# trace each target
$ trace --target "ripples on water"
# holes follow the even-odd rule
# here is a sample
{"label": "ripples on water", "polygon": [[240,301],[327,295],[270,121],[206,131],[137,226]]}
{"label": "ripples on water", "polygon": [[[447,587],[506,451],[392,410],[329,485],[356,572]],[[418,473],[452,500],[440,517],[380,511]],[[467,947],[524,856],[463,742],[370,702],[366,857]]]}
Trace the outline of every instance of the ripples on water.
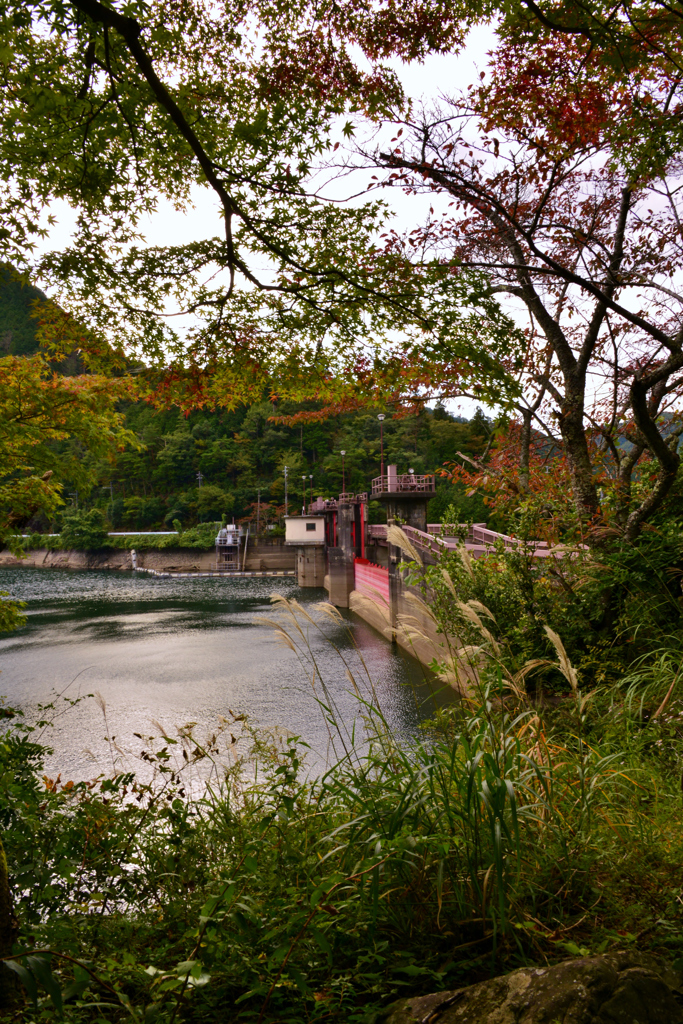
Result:
{"label": "ripples on water", "polygon": [[[196,722],[198,738],[212,731],[228,712],[247,714],[251,720],[282,735],[299,734],[312,748],[312,761],[319,764],[332,757],[324,717],[295,653],[275,642],[274,632],[254,619],[274,615],[269,596],[275,591],[309,608],[327,597],[323,590],[300,589],[293,578],[179,579],[128,573],[23,568],[0,569],[0,588],[27,602],[28,625],[16,633],[0,636],[0,693],[31,717],[58,692],[72,698],[99,692],[106,705],[106,726],[99,701],[89,698],[59,716],[43,738],[55,749],[49,769],[71,779],[89,778],[112,767],[112,750],[104,736],[112,736],[123,751],[139,752],[141,743],[133,733],[154,733],[153,719],[173,737],[186,722]],[[344,655],[358,680],[365,676],[345,626],[349,628],[371,675],[384,715],[394,732],[408,737],[437,704],[450,698],[441,693],[435,698],[421,665],[389,644],[359,619],[347,614],[344,628],[327,620],[325,630]],[[309,626],[311,646],[337,712],[349,731],[362,724],[358,704],[339,654]]]}

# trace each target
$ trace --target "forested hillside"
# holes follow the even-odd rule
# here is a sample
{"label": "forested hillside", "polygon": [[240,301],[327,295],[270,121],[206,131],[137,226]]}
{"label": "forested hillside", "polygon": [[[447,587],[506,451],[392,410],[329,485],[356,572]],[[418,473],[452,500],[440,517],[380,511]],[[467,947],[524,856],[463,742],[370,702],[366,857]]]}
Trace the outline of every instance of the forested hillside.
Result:
{"label": "forested hillside", "polygon": [[[272,417],[297,412],[294,406],[278,406],[266,400],[232,413],[194,413],[186,418],[175,409],[160,413],[141,403],[128,409],[127,424],[143,442],[141,450],[124,452],[114,464],[99,467],[102,490],[89,498],[105,509],[113,526],[135,528],[170,527],[175,519],[185,527],[198,521],[219,519],[223,515],[236,520],[253,517],[260,490],[261,523],[279,518],[285,510],[285,466],[288,470],[288,503],[290,513],[302,507],[304,483],[307,495],[334,497],[344,488],[356,492],[369,491],[371,479],[380,473],[380,426],[375,412],[360,412],[291,427],[272,423]],[[460,451],[473,455],[484,448],[490,426],[481,413],[469,421],[453,418],[444,408],[439,408],[400,418],[388,410],[384,426],[384,462],[397,464],[400,471],[436,472]],[[430,515],[436,522],[451,501],[461,504],[464,516],[485,516],[484,504],[440,480],[438,496],[431,502]],[[344,480],[340,451],[344,450]]]}
{"label": "forested hillside", "polygon": [[[288,509],[293,513],[302,507],[304,480],[307,496],[337,496],[344,483],[348,491],[369,491],[372,478],[380,473],[381,455],[380,427],[376,410],[350,413],[325,420],[288,426],[273,422],[276,417],[290,416],[304,407],[265,400],[232,412],[196,411],[187,416],[175,408],[159,412],[144,402],[129,404],[125,410],[126,426],[137,436],[140,448],[123,451],[112,461],[103,461],[94,467],[99,485],[86,493],[59,468],[70,461],[61,457],[74,441],[55,443],[55,472],[61,479],[66,506],[100,507],[114,529],[172,529],[175,521],[185,527],[222,518],[254,519],[260,493],[260,525],[280,521],[285,509],[285,466],[288,472]],[[415,415],[401,415],[387,407],[383,428],[385,465],[396,463],[400,471],[437,472],[461,452],[472,457],[483,450],[492,427],[481,411],[468,421],[438,406]],[[27,355],[36,350],[35,321],[30,315],[33,300],[45,297],[37,289],[18,283],[6,269],[0,278],[0,339],[4,338],[4,352]],[[463,517],[484,520],[487,512],[482,500],[438,476],[438,492],[429,509],[430,520],[437,521],[451,502],[460,507]],[[56,524],[36,520],[31,526],[40,530]],[[373,519],[383,520],[379,504],[372,509]],[[83,450],[82,459],[93,458]]]}
{"label": "forested hillside", "polygon": [[7,354],[26,355],[36,351],[36,322],[31,315],[33,305],[36,300],[45,300],[44,293],[30,284],[22,283],[8,266],[0,265],[0,356]]}

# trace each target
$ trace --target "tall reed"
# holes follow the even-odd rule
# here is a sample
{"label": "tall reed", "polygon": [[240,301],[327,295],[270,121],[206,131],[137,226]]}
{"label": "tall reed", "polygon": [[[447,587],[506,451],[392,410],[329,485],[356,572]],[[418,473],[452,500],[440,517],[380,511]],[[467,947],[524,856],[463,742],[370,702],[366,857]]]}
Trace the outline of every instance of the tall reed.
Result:
{"label": "tall reed", "polygon": [[[191,726],[143,737],[144,779],[124,751],[112,748],[113,773],[85,785],[42,778],[41,750],[12,718],[0,742],[0,765],[6,798],[0,809],[21,932],[12,962],[27,986],[26,1021],[35,1019],[30,999],[49,1016],[50,1007],[79,1022],[123,1019],[202,1022],[220,1016],[254,1022],[362,1021],[409,985],[418,990],[449,987],[525,958],[544,961],[574,947],[591,907],[605,906],[599,941],[609,943],[625,910],[611,911],[603,888],[607,877],[616,885],[626,851],[654,850],[663,865],[667,855],[657,814],[651,810],[649,831],[642,829],[642,775],[606,731],[600,703],[587,700],[559,636],[548,634],[572,691],[557,725],[527,699],[525,682],[534,664],[513,672],[484,605],[464,604],[479,641],[464,646],[452,638],[444,673],[466,667],[471,684],[462,698],[441,709],[417,736],[407,739],[394,735],[361,651],[349,655],[338,639],[345,625],[338,611],[325,603],[314,610],[276,596],[269,622],[277,640],[298,657],[327,724],[329,764],[316,773],[306,762],[306,750],[295,738],[261,732],[239,714],[227,715],[211,735],[200,740]],[[340,673],[357,699],[359,714],[354,724],[342,719],[316,654],[320,640],[336,646]]]}

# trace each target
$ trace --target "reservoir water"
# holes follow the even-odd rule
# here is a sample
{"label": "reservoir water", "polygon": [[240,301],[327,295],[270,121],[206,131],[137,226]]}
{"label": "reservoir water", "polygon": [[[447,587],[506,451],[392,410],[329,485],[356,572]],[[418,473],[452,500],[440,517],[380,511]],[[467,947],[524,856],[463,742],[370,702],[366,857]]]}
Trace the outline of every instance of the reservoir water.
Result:
{"label": "reservoir water", "polygon": [[[290,578],[182,579],[106,571],[72,571],[25,568],[0,569],[0,589],[27,603],[28,624],[17,633],[0,635],[0,694],[34,720],[43,705],[56,700],[56,710],[46,715],[54,722],[41,736],[54,750],[47,768],[64,779],[87,779],[131,765],[147,736],[164,734],[179,738],[190,722],[198,740],[222,727],[239,714],[277,738],[298,735],[311,746],[310,765],[319,768],[344,752],[327,721],[333,713],[347,737],[362,738],[363,712],[349,670],[363,699],[370,699],[372,687],[392,732],[408,738],[440,703],[453,699],[429,681],[427,670],[347,612],[342,625],[315,610],[325,598],[325,591],[302,589]],[[304,636],[269,601],[273,591],[298,602],[322,624],[326,639],[301,613],[298,617]],[[303,653],[303,659],[269,626],[257,620],[262,616],[281,621]],[[72,707],[69,701],[85,698]]]}

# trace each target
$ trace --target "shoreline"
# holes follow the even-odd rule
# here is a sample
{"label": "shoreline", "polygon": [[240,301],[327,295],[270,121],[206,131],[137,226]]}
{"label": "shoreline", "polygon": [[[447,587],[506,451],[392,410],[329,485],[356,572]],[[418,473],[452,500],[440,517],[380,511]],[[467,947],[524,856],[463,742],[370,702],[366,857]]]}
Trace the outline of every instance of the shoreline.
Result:
{"label": "shoreline", "polygon": [[22,567],[78,569],[144,570],[155,574],[212,575],[216,576],[254,574],[296,575],[295,553],[281,544],[255,542],[247,554],[246,563],[241,573],[224,573],[216,571],[216,556],[213,548],[206,551],[183,548],[102,549],[98,551],[68,550],[40,548],[29,551],[21,558],[14,555],[7,549],[0,551],[0,567]]}

